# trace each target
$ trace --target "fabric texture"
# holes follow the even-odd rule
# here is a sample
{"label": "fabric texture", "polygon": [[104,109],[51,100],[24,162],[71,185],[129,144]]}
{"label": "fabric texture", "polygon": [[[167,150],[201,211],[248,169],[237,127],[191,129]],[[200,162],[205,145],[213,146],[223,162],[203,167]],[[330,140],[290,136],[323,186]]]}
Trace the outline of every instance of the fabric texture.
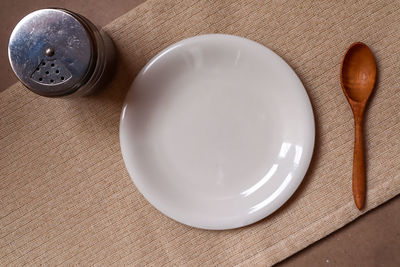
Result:
{"label": "fabric texture", "polygon": [[[17,83],[0,94],[0,265],[45,264],[118,265],[178,265],[195,266],[234,265],[271,265],[304,248],[400,193],[400,112],[399,71],[400,53],[400,2],[387,0],[369,1],[227,1],[206,1],[150,0],[116,20],[103,29],[113,38],[118,51],[119,61],[114,78],[106,88],[94,96],[82,98],[51,99],[35,95]],[[167,218],[150,205],[137,190],[127,173],[120,153],[118,129],[122,102],[133,79],[146,62],[164,48],[182,39],[205,33],[227,33],[249,38],[268,47],[284,58],[300,77],[311,99],[316,120],[316,144],[311,166],[300,187],[288,202],[272,215],[257,223],[243,228],[225,231],[209,231],[191,228]],[[365,127],[367,170],[367,202],[363,212],[358,211],[353,202],[351,186],[353,139],[353,122],[351,110],[342,92],[339,81],[340,63],[345,50],[355,41],[365,42],[373,51],[377,59],[378,77],[376,89],[365,115]]]}

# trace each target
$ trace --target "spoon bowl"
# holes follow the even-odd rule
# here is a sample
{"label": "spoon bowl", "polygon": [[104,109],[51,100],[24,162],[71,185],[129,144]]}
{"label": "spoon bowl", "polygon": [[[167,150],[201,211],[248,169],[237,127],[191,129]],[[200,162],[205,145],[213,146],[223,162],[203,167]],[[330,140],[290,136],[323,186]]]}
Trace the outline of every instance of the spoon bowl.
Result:
{"label": "spoon bowl", "polygon": [[360,42],[356,42],[350,46],[345,55],[342,62],[340,80],[343,91],[350,105],[354,115],[355,133],[353,167],[353,194],[356,206],[360,210],[363,208],[365,200],[365,170],[363,140],[363,133],[362,129],[363,125],[363,115],[367,102],[370,97],[375,85],[376,77],[376,63],[372,52],[366,44]]}
{"label": "spoon bowl", "polygon": [[373,53],[368,46],[361,42],[357,42],[350,46],[345,55],[342,63],[341,76],[341,85],[346,97],[354,102],[363,103],[365,104],[369,98],[373,90],[376,79],[376,65]]}

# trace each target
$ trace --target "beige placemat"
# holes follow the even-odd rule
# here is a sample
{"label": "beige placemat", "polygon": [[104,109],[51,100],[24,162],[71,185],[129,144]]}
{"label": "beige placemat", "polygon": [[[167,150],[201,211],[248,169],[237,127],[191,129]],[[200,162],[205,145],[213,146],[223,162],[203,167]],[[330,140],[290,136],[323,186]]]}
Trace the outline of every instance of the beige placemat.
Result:
{"label": "beige placemat", "polygon": [[[83,264],[119,265],[132,264],[206,266],[240,264],[246,266],[256,264],[269,265],[279,261],[339,228],[361,215],[353,204],[351,189],[353,126],[352,115],[339,86],[339,70],[341,57],[352,41],[365,41],[375,52],[379,70],[378,86],[367,113],[366,126],[368,169],[368,194],[366,210],[371,209],[400,193],[400,159],[398,155],[400,146],[400,96],[399,92],[400,2],[391,0],[385,1],[206,1],[150,0],[113,22],[105,28],[115,41],[120,59],[116,77],[104,91],[92,98],[52,99],[36,96],[17,84],[0,94],[0,264]],[[227,231],[207,231],[195,229],[177,223],[159,213],[139,193],[128,176],[120,152],[118,134],[119,116],[123,98],[133,78],[143,65],[160,50],[176,41],[202,33],[228,33],[247,37],[267,46],[283,57],[297,72],[309,93],[315,112],[317,131],[316,148],[310,169],[299,189],[287,204],[270,217],[248,227]]]}

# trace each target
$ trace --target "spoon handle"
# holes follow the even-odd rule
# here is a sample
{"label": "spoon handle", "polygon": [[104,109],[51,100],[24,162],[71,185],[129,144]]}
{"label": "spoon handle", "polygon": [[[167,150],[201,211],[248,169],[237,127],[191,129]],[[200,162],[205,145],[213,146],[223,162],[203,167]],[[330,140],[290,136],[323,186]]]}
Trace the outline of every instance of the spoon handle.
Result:
{"label": "spoon handle", "polygon": [[360,210],[363,208],[365,199],[365,171],[364,152],[363,141],[362,120],[362,116],[355,116],[355,138],[354,147],[353,170],[353,194],[355,203],[358,209]]}

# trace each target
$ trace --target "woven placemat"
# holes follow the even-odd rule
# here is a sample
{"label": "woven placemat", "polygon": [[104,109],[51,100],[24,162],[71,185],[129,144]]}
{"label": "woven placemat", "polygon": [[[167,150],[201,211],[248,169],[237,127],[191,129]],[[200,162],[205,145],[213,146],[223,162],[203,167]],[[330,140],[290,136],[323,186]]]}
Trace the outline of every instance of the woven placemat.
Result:
{"label": "woven placemat", "polygon": [[[105,27],[115,42],[120,57],[115,77],[106,89],[94,96],[86,98],[52,99],[36,96],[17,83],[0,94],[0,261],[2,265],[42,264],[47,265],[64,264],[139,265],[182,265],[193,266],[274,264],[346,224],[362,214],[353,203],[351,188],[353,133],[352,114],[339,85],[340,61],[347,47],[354,41],[362,41],[369,45],[375,53],[379,72],[377,87],[366,115],[365,129],[367,156],[368,194],[365,212],[400,193],[400,116],[399,71],[400,53],[400,1],[229,1],[207,1],[150,0]],[[122,101],[135,75],[147,61],[162,49],[179,40],[203,33],[228,33],[250,38],[272,49],[286,60],[300,76],[310,97],[315,113],[317,134],[315,151],[309,171],[297,192],[284,206],[271,216],[251,226],[229,231],[207,231],[187,227],[164,216],[151,206],[137,190],[127,174],[120,152],[118,130]]]}

